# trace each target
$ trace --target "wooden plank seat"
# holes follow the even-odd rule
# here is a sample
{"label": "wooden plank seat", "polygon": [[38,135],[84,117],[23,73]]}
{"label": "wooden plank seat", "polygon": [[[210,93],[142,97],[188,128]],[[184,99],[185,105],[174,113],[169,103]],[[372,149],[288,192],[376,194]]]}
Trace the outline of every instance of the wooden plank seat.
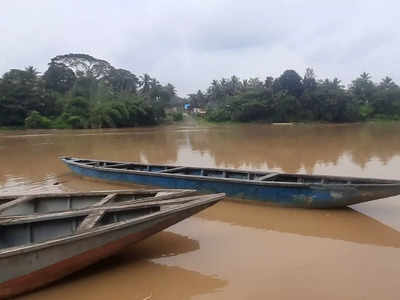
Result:
{"label": "wooden plank seat", "polygon": [[[106,209],[96,211],[89,214],[80,224],[77,229],[77,232],[80,232],[88,230],[94,227],[98,221],[99,221],[106,211]],[[117,194],[118,193],[115,193],[108,195],[98,202],[92,205],[94,206],[91,207],[98,207],[106,204],[111,202],[116,198]]]}
{"label": "wooden plank seat", "polygon": [[266,179],[271,179],[278,176],[280,174],[278,173],[270,173],[268,174],[267,174],[256,179],[256,180],[261,181],[266,181]]}
{"label": "wooden plank seat", "polygon": [[169,169],[158,171],[158,173],[175,173],[173,172],[181,171],[187,168],[188,167],[177,167],[175,168]]}
{"label": "wooden plank seat", "polygon": [[119,167],[133,165],[129,163],[116,163],[114,164],[109,164],[105,166],[108,167],[113,168],[115,167]]}

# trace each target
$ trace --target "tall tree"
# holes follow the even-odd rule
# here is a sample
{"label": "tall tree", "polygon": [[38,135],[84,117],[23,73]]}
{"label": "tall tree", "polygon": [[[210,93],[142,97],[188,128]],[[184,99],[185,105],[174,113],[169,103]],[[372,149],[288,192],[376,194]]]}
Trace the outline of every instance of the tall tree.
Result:
{"label": "tall tree", "polygon": [[44,74],[42,78],[44,81],[45,87],[50,90],[58,92],[64,94],[72,88],[76,79],[74,72],[63,64],[51,62],[47,70]]}
{"label": "tall tree", "polygon": [[371,79],[371,77],[369,73],[363,72],[359,77],[352,81],[352,83],[350,87],[350,91],[360,104],[369,104],[371,101],[373,97],[374,91],[375,93],[375,85]]}
{"label": "tall tree", "polygon": [[113,67],[109,73],[106,78],[107,82],[110,83],[110,84],[112,88],[115,93],[131,93],[136,94],[138,83],[139,85],[139,79],[133,74],[130,71],[122,69],[114,69]]}
{"label": "tall tree", "polygon": [[165,88],[167,91],[171,96],[175,96],[176,94],[176,90],[175,86],[170,83],[168,83],[165,87]]}
{"label": "tall tree", "polygon": [[24,70],[13,69],[3,75],[0,86],[0,105],[1,109],[0,114],[0,124],[14,126],[23,125],[25,119],[31,111],[36,111],[43,115],[51,115],[54,111],[54,99],[49,96],[43,89],[40,78],[37,71],[33,67],[29,67]]}
{"label": "tall tree", "polygon": [[139,86],[141,87],[140,91],[142,95],[149,95],[151,87],[151,81],[152,79],[150,75],[146,73],[142,75],[141,74],[139,81]]}
{"label": "tall tree", "polygon": [[315,77],[314,70],[311,68],[307,68],[303,79],[303,85],[304,91],[314,91],[317,86],[317,82]]}
{"label": "tall tree", "polygon": [[274,86],[274,90],[277,91],[281,91],[285,90],[291,95],[297,97],[301,96],[303,92],[303,88],[302,79],[295,70],[287,70],[275,81]]}
{"label": "tall tree", "polygon": [[265,88],[270,89],[274,88],[273,87],[274,78],[270,76],[267,76],[265,81],[264,84]]}
{"label": "tall tree", "polygon": [[61,64],[71,69],[78,78],[82,76],[87,77],[91,77],[97,79],[103,78],[108,75],[113,69],[110,63],[104,60],[98,59],[86,54],[76,54],[72,53],[70,54],[57,56],[51,59],[51,63],[57,64]]}
{"label": "tall tree", "polygon": [[386,76],[386,77],[382,79],[378,86],[380,89],[384,89],[386,90],[398,87],[396,83],[390,77]]}

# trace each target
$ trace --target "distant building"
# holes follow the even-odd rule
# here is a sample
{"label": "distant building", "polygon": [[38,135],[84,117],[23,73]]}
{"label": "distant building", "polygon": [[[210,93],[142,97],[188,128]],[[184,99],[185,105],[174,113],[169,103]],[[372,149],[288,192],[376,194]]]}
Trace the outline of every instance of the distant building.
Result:
{"label": "distant building", "polygon": [[201,108],[193,108],[193,113],[196,114],[200,115],[204,115],[206,114],[206,110],[205,110]]}
{"label": "distant building", "polygon": [[178,108],[176,107],[169,107],[165,109],[166,114],[167,113],[171,113],[178,112]]}

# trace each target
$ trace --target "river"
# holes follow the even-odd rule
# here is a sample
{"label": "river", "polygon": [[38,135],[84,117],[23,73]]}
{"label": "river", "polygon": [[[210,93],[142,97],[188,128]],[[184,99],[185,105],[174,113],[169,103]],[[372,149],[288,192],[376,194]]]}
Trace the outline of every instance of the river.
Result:
{"label": "river", "polygon": [[[119,254],[43,289],[25,295],[20,299],[161,299],[165,300],[196,299],[398,299],[400,271],[400,197],[393,197],[338,210],[312,210],[280,208],[225,200],[207,210],[123,251]],[[63,155],[100,159],[272,171],[296,173],[340,175],[400,179],[400,123],[331,125],[287,125],[241,124],[215,126],[183,124],[146,128],[99,130],[0,131],[0,194],[47,191],[84,191],[138,187],[133,185],[113,184],[80,178],[71,173],[57,158]]]}

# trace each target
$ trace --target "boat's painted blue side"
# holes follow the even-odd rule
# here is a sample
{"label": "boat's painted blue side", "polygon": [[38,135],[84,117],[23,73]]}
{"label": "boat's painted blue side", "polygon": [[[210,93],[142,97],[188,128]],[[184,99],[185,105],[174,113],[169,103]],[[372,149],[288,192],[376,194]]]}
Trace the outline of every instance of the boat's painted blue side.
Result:
{"label": "boat's painted blue side", "polygon": [[311,208],[327,208],[342,207],[355,203],[349,201],[348,197],[338,197],[331,189],[317,188],[310,186],[282,186],[260,185],[242,182],[231,182],[207,180],[202,180],[194,178],[186,178],[159,176],[155,174],[150,175],[146,174],[131,173],[109,170],[105,170],[89,167],[84,167],[74,164],[69,164],[66,160],[66,163],[72,171],[83,176],[87,176],[107,180],[157,186],[170,188],[189,189],[195,189],[200,191],[213,192],[223,192],[232,197],[258,200],[284,206]]}

